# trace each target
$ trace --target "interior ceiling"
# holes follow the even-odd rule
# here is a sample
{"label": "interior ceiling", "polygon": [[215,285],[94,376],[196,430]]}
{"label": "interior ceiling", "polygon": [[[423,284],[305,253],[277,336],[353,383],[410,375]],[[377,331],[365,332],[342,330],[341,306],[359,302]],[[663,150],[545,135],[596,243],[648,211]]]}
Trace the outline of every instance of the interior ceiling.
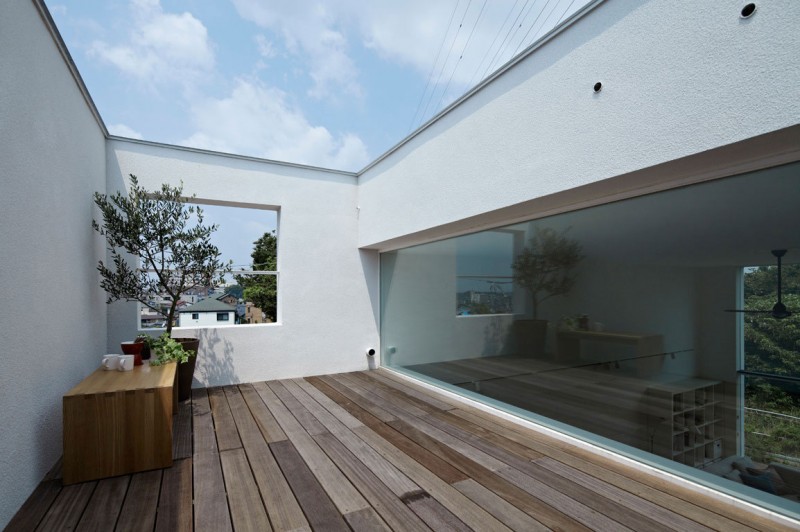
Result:
{"label": "interior ceiling", "polygon": [[771,249],[788,249],[784,264],[800,262],[800,162],[744,175],[718,180],[539,220],[533,223],[558,229],[570,228],[569,235],[580,241],[587,258],[615,262],[655,263],[679,266],[737,266],[775,264]]}

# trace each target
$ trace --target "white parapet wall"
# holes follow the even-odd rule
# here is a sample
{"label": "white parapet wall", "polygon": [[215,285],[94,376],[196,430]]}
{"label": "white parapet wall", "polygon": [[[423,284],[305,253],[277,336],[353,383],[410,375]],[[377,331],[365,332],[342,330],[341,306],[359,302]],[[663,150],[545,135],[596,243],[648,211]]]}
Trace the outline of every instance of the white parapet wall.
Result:
{"label": "white parapet wall", "polygon": [[62,453],[61,396],[97,367],[106,347],[106,306],[95,268],[104,248],[91,227],[92,213],[92,193],[105,188],[105,133],[69,69],[35,4],[29,1],[3,2],[0,17],[0,262],[5,297],[0,308],[0,460],[0,529],[4,527]]}
{"label": "white parapet wall", "polygon": [[[135,174],[146,189],[155,189],[165,182],[176,186],[182,181],[187,195],[196,195],[196,201],[227,205],[279,209],[278,250],[279,287],[277,323],[253,325],[234,325],[209,328],[177,328],[172,336],[196,336],[201,338],[200,356],[195,374],[195,385],[210,386],[367,369],[366,349],[378,347],[378,253],[359,250],[357,246],[357,178],[352,174],[120,139],[110,139],[108,143],[108,190],[125,188],[129,174]],[[136,304],[116,303],[111,305],[109,324],[109,348],[115,348],[120,341],[131,339],[137,332]]]}

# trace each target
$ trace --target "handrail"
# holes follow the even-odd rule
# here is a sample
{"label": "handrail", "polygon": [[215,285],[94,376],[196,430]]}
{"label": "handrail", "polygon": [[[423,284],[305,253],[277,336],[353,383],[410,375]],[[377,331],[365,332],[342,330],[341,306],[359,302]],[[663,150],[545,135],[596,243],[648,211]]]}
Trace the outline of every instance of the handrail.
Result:
{"label": "handrail", "polygon": [[737,373],[741,375],[760,377],[764,378],[784,381],[791,382],[800,383],[800,377],[773,374],[769,373],[751,371],[743,370],[738,370]]}

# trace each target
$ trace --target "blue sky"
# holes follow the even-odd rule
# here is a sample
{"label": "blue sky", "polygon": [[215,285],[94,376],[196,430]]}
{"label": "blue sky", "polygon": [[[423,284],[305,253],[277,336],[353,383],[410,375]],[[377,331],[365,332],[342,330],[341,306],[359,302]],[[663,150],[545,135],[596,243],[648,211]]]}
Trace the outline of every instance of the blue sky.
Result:
{"label": "blue sky", "polygon": [[309,0],[277,1],[251,0],[45,0],[106,125],[112,134],[356,172],[404,138],[407,134],[581,6],[587,0],[342,0],[325,2]]}

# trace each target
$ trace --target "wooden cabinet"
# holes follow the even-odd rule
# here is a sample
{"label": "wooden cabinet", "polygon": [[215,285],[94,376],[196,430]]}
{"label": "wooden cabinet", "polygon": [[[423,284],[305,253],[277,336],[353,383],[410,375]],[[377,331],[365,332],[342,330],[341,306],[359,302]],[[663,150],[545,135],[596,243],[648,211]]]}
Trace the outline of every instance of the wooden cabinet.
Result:
{"label": "wooden cabinet", "polygon": [[721,382],[701,379],[687,379],[682,381],[654,384],[646,390],[646,400],[648,419],[648,430],[651,436],[652,447],[651,452],[694,467],[702,467],[722,457],[723,453],[722,415],[724,411],[723,404],[723,390]]}
{"label": "wooden cabinet", "polygon": [[172,462],[172,415],[175,402],[174,387],[176,364],[172,363],[159,367],[137,366],[131,371],[124,372],[99,369],[63,396],[63,483],[68,484],[171,466]]}

